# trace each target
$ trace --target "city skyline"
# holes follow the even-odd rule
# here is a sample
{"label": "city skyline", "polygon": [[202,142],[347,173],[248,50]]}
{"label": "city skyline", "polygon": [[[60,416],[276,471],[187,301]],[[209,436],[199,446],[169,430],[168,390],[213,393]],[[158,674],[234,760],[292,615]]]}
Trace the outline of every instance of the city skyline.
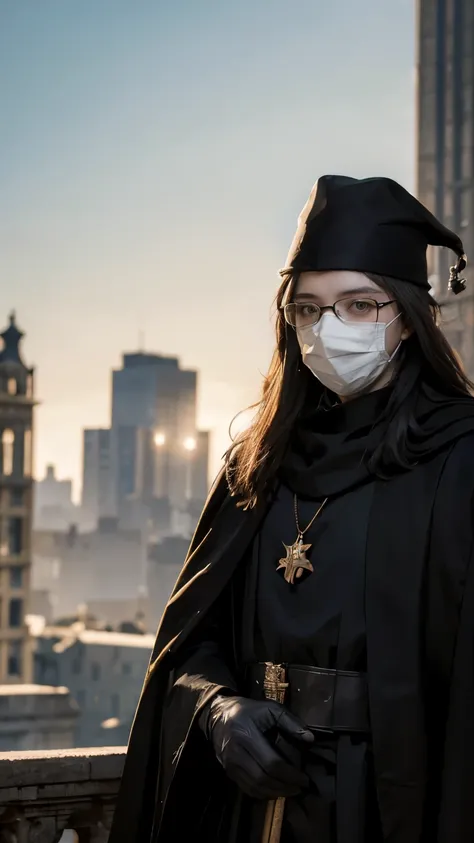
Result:
{"label": "city skyline", "polygon": [[331,8],[305,0],[294,15],[291,0],[246,0],[237,7],[210,0],[202,5],[180,0],[171,7],[145,0],[138,10],[123,0],[62,4],[55,2],[14,4],[0,0],[0,91],[4,124],[0,144],[0,240],[4,285],[9,289],[3,321],[12,307],[25,334],[24,358],[36,368],[38,399],[35,474],[42,477],[46,463],[55,463],[59,477],[72,477],[78,499],[82,428],[106,426],[110,408],[110,374],[125,351],[144,350],[179,357],[182,365],[200,371],[198,425],[212,434],[211,476],[227,443],[227,427],[235,413],[255,401],[272,347],[269,315],[278,273],[293,235],[297,215],[313,183],[323,172],[340,171],[356,176],[390,175],[414,190],[415,12],[411,0],[392,3],[368,0],[356,6],[346,0]]}

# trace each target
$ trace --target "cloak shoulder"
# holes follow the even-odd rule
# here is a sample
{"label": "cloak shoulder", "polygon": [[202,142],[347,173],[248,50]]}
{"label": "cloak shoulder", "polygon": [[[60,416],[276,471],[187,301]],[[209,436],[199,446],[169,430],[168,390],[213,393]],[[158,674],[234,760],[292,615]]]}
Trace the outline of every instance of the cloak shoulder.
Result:
{"label": "cloak shoulder", "polygon": [[[211,608],[225,591],[239,562],[253,538],[264,512],[264,507],[248,510],[238,507],[236,499],[230,496],[224,471],[217,479],[210,493],[189,548],[183,567],[162,618],[132,728],[117,806],[108,843],[144,843],[155,839],[163,812],[163,794],[168,792],[176,766],[190,735],[195,716],[219,684],[231,681],[216,674],[213,688],[206,689],[197,683],[193,693],[188,693],[189,686],[176,689],[173,672],[193,631],[206,626],[205,621]],[[198,754],[203,760],[202,774],[206,779],[206,742]],[[215,772],[216,762],[208,750],[207,762]],[[169,702],[179,698],[180,710],[170,709]],[[163,763],[164,757],[172,759],[172,763]],[[187,752],[188,759],[196,756]]]}

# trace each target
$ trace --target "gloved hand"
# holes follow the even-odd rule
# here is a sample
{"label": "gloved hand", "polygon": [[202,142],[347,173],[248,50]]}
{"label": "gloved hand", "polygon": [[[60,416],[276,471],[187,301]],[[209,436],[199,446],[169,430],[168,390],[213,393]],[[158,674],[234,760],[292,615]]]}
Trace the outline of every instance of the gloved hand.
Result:
{"label": "gloved hand", "polygon": [[271,743],[272,732],[276,739],[279,735],[302,748],[313,743],[313,736],[303,723],[278,703],[271,701],[256,701],[238,696],[217,696],[212,700],[200,722],[213,745],[216,756],[228,776],[249,796],[260,799],[274,799],[280,796],[294,796],[309,784],[307,776],[286,760]]}

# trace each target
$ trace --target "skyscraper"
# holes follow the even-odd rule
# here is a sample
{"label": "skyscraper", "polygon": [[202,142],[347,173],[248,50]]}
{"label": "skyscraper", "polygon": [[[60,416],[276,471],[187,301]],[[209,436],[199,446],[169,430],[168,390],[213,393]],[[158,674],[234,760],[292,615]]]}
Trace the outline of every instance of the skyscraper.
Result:
{"label": "skyscraper", "polygon": [[96,526],[100,518],[113,515],[115,509],[112,498],[111,477],[111,434],[110,429],[105,428],[101,429],[87,429],[83,431],[83,471],[82,494],[82,508],[84,520],[88,526]]}
{"label": "skyscraper", "polygon": [[32,681],[32,647],[25,622],[30,590],[32,508],[32,443],[34,399],[33,394],[33,369],[27,367],[23,361],[19,347],[23,334],[18,328],[12,313],[9,326],[0,335],[4,345],[0,352],[0,683],[17,683],[21,681]]}
{"label": "skyscraper", "polygon": [[[197,451],[198,437],[196,424],[197,375],[195,371],[181,369],[177,358],[139,352],[123,355],[123,367],[113,372],[112,416],[111,425],[111,470],[117,513],[121,518],[132,500],[147,503],[159,499],[167,499],[172,507],[183,507],[195,489],[207,486],[207,456],[205,470],[202,455],[199,463],[193,462],[191,488],[189,484],[191,452]],[[200,479],[195,475],[199,465],[206,475]]]}
{"label": "skyscraper", "polygon": [[[474,260],[474,0],[418,0],[418,49],[417,66],[418,196],[425,205],[448,226],[461,235],[471,267]],[[437,297],[442,300],[445,332],[454,347],[459,353],[469,374],[474,377],[474,273],[468,264],[469,289],[458,297],[445,295],[450,263],[455,262],[452,254],[433,250],[430,256],[430,272]]]}

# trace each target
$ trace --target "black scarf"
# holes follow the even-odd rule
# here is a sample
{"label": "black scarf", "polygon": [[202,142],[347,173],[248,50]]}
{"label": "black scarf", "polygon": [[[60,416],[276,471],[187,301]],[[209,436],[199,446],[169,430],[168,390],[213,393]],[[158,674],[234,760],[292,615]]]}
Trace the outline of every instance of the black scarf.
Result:
{"label": "black scarf", "polygon": [[[368,481],[373,477],[368,467],[368,460],[382,440],[387,428],[388,420],[385,412],[392,392],[392,385],[342,403],[332,403],[326,394],[317,409],[303,415],[297,423],[279,472],[279,479],[300,497],[317,500],[338,495]],[[474,431],[474,398],[467,396],[445,396],[424,384],[420,389],[415,405],[415,427],[409,432],[408,445],[409,460],[412,465],[464,435]]]}

